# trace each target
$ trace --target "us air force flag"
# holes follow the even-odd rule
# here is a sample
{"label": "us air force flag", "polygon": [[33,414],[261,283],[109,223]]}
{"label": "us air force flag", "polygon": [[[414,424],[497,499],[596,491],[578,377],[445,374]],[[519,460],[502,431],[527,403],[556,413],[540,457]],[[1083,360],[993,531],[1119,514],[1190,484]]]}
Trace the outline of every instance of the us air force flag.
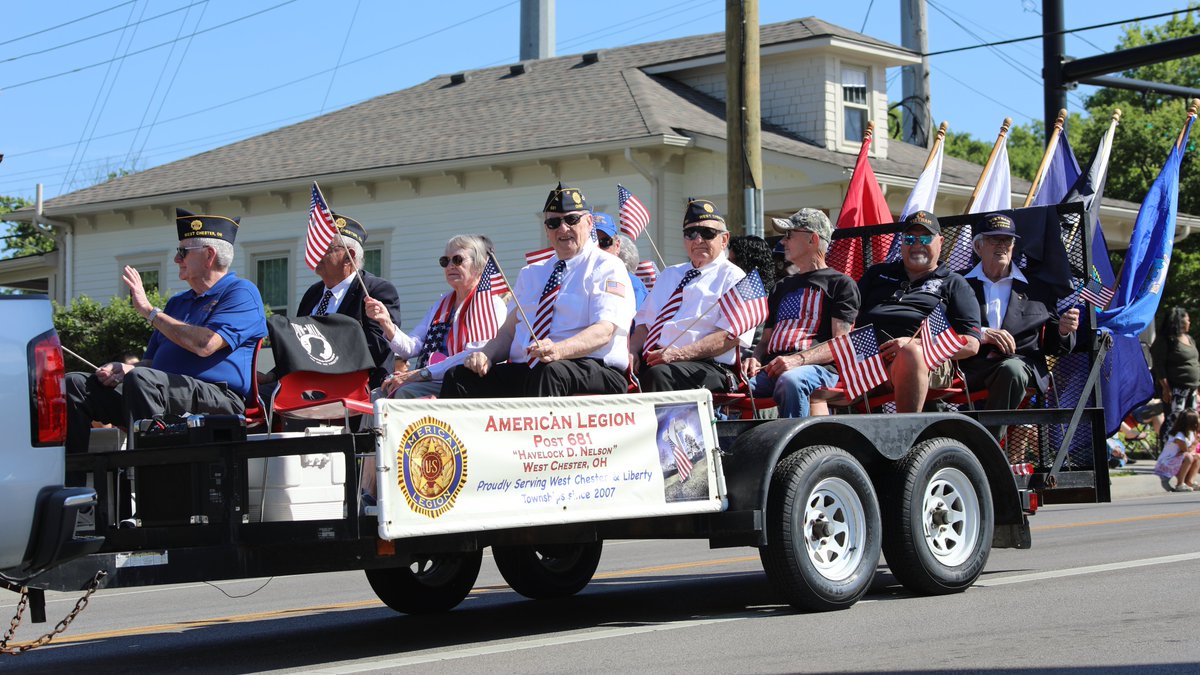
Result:
{"label": "us air force flag", "polygon": [[276,363],[275,371],[280,377],[294,371],[303,371],[327,374],[344,374],[375,367],[361,325],[354,319],[344,315],[310,316],[291,318],[277,314],[268,318],[268,329]]}

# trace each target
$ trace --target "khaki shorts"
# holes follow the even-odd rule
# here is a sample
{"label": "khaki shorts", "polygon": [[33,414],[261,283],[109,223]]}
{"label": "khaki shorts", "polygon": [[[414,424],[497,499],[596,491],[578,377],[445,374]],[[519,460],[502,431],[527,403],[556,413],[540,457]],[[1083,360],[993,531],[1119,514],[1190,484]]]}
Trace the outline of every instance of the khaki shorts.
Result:
{"label": "khaki shorts", "polygon": [[953,384],[955,371],[955,362],[952,360],[947,360],[935,369],[930,371],[929,382],[930,388],[943,389],[948,388]]}

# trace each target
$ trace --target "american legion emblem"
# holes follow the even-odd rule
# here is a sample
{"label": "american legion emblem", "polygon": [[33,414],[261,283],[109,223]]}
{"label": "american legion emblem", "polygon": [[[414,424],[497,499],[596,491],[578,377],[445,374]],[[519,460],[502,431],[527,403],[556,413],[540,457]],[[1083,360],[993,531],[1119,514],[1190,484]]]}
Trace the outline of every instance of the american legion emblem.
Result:
{"label": "american legion emblem", "polygon": [[399,486],[411,510],[431,518],[437,518],[452,508],[457,497],[466,483],[466,451],[447,423],[427,416],[411,424],[403,433],[397,453],[398,479]]}

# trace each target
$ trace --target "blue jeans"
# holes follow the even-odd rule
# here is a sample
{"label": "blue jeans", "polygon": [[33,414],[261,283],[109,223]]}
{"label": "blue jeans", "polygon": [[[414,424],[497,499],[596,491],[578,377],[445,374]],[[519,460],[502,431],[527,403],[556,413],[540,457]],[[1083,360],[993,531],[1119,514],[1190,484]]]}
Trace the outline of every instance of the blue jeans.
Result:
{"label": "blue jeans", "polygon": [[755,397],[771,395],[779,408],[779,417],[802,418],[810,416],[810,405],[809,400],[812,392],[819,388],[836,386],[839,380],[838,374],[821,366],[809,365],[802,365],[785,372],[776,380],[771,379],[764,368],[751,382],[751,391]]}

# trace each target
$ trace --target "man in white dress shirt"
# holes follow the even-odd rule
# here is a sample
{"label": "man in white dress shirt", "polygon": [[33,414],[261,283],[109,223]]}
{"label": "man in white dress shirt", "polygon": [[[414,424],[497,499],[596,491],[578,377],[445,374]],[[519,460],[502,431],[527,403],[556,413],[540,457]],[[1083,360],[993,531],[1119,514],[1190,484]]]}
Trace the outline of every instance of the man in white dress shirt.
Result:
{"label": "man in white dress shirt", "polygon": [[730,237],[725,221],[710,201],[693,199],[688,202],[683,222],[683,238],[689,261],[664,270],[636,316],[630,356],[636,366],[642,390],[652,392],[703,388],[716,392],[728,392],[736,382],[733,370],[736,356],[735,349],[750,347],[754,329],[732,336],[729,322],[717,306],[721,296],[745,276],[745,272],[727,259],[726,251]]}
{"label": "man in white dress shirt", "polygon": [[514,285],[514,300],[522,311],[510,311],[498,334],[479,351],[469,355],[461,366],[446,374],[440,396],[450,398],[565,396],[575,394],[622,394],[628,389],[624,373],[628,365],[628,330],[634,314],[634,298],[627,269],[617,257],[605,254],[591,240],[592,217],[582,192],[560,184],[550,194],[543,209],[546,230],[555,256],[523,268]]}

